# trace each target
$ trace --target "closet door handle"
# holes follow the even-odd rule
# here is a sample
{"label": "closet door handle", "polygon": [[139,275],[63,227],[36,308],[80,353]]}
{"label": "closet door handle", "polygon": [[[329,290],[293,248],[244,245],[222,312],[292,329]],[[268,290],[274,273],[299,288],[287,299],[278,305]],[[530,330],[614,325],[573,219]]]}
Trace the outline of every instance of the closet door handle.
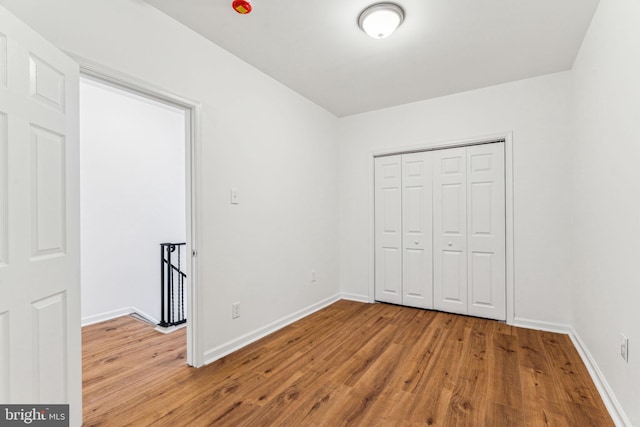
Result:
{"label": "closet door handle", "polygon": [[448,242],[448,246],[451,247],[452,246],[452,242]]}
{"label": "closet door handle", "polygon": [[417,241],[416,239],[414,242],[415,245],[418,245],[419,243],[418,239]]}

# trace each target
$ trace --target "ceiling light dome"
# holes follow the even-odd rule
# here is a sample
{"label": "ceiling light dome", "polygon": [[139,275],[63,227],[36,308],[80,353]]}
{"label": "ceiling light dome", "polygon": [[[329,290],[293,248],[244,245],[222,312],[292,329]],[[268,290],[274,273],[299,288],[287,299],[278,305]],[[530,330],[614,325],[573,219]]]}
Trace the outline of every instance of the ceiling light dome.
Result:
{"label": "ceiling light dome", "polygon": [[358,19],[358,23],[360,28],[371,37],[377,39],[383,39],[390,35],[400,26],[404,19],[404,11],[399,5],[392,3],[378,3],[370,6],[362,11]]}

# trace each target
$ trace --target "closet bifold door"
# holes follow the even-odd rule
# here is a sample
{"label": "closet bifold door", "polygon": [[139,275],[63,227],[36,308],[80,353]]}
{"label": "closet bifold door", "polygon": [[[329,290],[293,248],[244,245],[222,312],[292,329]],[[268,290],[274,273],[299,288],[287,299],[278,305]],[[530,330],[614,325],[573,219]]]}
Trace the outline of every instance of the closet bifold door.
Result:
{"label": "closet bifold door", "polygon": [[505,185],[504,142],[467,147],[467,224],[468,236],[467,240],[468,252],[467,263],[468,299],[468,314],[475,316],[500,320],[506,320],[505,226]]}
{"label": "closet bifold door", "polygon": [[402,166],[402,160],[400,155],[375,158],[375,180],[374,198],[375,210],[374,214],[375,228],[375,299],[379,301],[397,304],[402,304]]}
{"label": "closet bifold door", "polygon": [[432,267],[432,152],[422,152],[410,154],[402,155],[402,230],[403,234],[402,251],[403,274],[402,287],[402,305],[433,309]]}
{"label": "closet bifold door", "polygon": [[453,313],[467,314],[467,244],[466,147],[433,151],[433,269],[434,305],[435,309]]}

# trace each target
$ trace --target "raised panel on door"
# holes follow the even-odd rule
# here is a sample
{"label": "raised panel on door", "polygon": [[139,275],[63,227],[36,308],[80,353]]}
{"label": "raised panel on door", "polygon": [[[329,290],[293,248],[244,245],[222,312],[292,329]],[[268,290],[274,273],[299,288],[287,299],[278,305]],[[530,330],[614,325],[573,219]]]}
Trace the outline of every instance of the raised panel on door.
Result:
{"label": "raised panel on door", "polygon": [[0,400],[4,403],[70,403],[70,425],[81,425],[81,359],[79,273],[79,172],[78,105],[79,68],[76,63],[0,6],[0,236],[3,240],[0,244]]}
{"label": "raised panel on door", "polygon": [[375,300],[398,304],[402,304],[402,194],[401,181],[402,177],[401,156],[390,156],[375,158],[375,210],[374,214],[375,228]]}
{"label": "raised panel on door", "polygon": [[467,232],[466,209],[466,155],[465,148],[452,148],[433,151],[433,273],[434,307],[439,310],[457,313],[467,313],[467,255],[466,238]]}
{"label": "raised panel on door", "polygon": [[7,52],[7,39],[6,34],[0,33],[0,86],[7,87],[7,59],[8,61]]}
{"label": "raised panel on door", "polygon": [[66,312],[66,294],[62,292],[32,303],[32,325],[33,347],[32,351],[35,383],[35,394],[39,402],[56,403],[65,403],[67,399],[67,367],[65,337],[67,319]]}
{"label": "raised panel on door", "polygon": [[504,168],[504,142],[467,147],[468,203],[468,280],[469,300],[468,313],[472,315],[506,321],[505,230],[505,191]]}
{"label": "raised panel on door", "polygon": [[[10,343],[9,338],[9,311],[1,312],[0,308],[0,402],[10,402],[10,378],[9,371],[10,367],[9,354],[9,347]],[[0,286],[4,285],[0,282]]]}
{"label": "raised panel on door", "polygon": [[32,244],[31,248],[32,260],[42,257],[60,255],[65,251],[66,227],[65,200],[66,196],[65,179],[65,142],[63,136],[31,124],[30,128],[31,146],[31,218],[32,222],[31,229]]}
{"label": "raised panel on door", "polygon": [[403,305],[424,308],[433,308],[432,259],[432,152],[427,152],[402,155],[402,195],[403,257],[403,280],[402,285]]}
{"label": "raised panel on door", "polygon": [[7,116],[5,112],[0,111],[0,268],[7,265],[8,261],[8,238],[9,234],[8,225],[8,129]]}

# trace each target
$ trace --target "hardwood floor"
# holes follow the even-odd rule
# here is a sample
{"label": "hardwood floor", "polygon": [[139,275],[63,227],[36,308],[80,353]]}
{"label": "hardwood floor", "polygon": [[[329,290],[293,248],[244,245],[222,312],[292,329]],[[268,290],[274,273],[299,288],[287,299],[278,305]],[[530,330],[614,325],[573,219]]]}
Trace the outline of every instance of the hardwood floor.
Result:
{"label": "hardwood floor", "polygon": [[128,316],[83,328],[83,385],[85,425],[141,426],[154,425],[179,426],[338,426],[342,425],[385,426],[431,425],[436,426],[614,426],[585,367],[567,336],[513,327],[493,321],[383,304],[364,304],[342,300],[204,368],[196,369],[185,366],[185,329],[169,335],[157,333],[150,326]]}

